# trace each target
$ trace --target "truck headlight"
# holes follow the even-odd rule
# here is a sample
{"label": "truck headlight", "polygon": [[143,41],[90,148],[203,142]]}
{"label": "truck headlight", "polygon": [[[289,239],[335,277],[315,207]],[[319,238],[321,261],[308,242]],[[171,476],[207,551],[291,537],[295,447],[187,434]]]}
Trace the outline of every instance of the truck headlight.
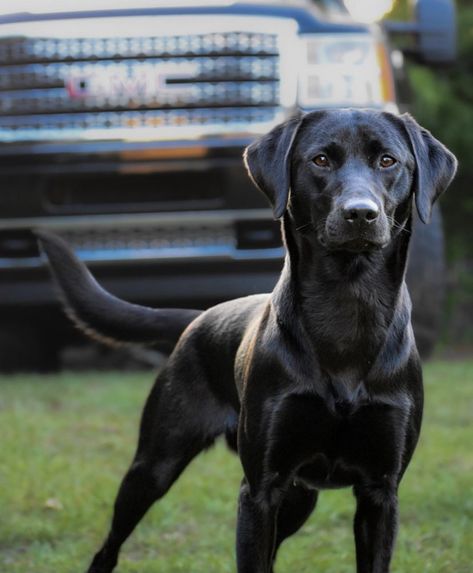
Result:
{"label": "truck headlight", "polygon": [[298,105],[303,108],[312,108],[322,106],[384,106],[395,101],[392,74],[388,55],[384,46],[371,37],[360,34],[341,35],[323,35],[300,36],[301,64],[299,70],[298,93]]}

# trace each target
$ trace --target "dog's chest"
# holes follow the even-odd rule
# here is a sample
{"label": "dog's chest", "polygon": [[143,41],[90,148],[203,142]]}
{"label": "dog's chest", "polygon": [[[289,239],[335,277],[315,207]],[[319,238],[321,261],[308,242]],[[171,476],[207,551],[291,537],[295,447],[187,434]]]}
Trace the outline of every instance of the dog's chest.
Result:
{"label": "dog's chest", "polygon": [[[325,489],[350,486],[367,479],[374,479],[379,476],[396,474],[399,470],[405,440],[408,412],[404,405],[394,400],[371,399],[364,384],[352,387],[343,385],[337,389],[327,389],[327,396],[309,395],[288,398],[277,434],[284,437],[274,447],[286,457],[284,463],[293,464],[294,481],[319,489]],[[283,432],[282,424],[292,423],[291,429]]]}

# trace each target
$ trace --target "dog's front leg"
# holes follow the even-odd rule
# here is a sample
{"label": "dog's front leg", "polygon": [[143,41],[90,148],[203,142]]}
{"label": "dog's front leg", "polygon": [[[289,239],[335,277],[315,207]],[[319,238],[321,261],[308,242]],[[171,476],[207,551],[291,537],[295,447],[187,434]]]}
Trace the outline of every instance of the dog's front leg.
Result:
{"label": "dog's front leg", "polygon": [[397,484],[386,476],[378,483],[370,483],[355,487],[354,491],[357,501],[357,507],[354,524],[357,564],[357,573],[389,573],[390,563],[394,547],[398,524],[398,511]]}
{"label": "dog's front leg", "polygon": [[245,476],[240,489],[238,511],[236,548],[237,552],[237,567],[238,573],[271,573],[277,541],[277,518],[284,492],[288,480],[283,478],[281,473],[269,468],[266,460],[268,453],[268,440],[267,429],[269,424],[263,413],[261,406],[264,402],[253,400],[243,406],[240,422],[238,445],[239,452]]}
{"label": "dog's front leg", "polygon": [[271,488],[266,488],[257,494],[253,494],[245,478],[240,489],[238,512],[237,537],[237,561],[238,573],[271,573],[276,541],[277,515],[279,508],[280,495]]}

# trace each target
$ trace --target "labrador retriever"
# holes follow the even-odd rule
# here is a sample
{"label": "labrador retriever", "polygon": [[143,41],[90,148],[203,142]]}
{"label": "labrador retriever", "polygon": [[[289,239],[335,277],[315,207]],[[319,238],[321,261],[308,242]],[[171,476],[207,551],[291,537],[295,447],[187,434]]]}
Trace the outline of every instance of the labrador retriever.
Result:
{"label": "labrador retriever", "polygon": [[433,203],[454,178],[456,158],[438,141],[410,117],[376,111],[343,109],[308,113],[281,124],[247,148],[244,157],[251,179],[268,198],[281,227],[287,253],[281,276],[272,294],[256,295],[219,304],[206,311],[148,309],[119,300],[102,289],[59,237],[40,231],[38,236],[71,317],[90,333],[126,342],[153,342],[158,348],[174,347],[144,406],[137,452],[118,492],[110,533],[90,565],[89,573],[107,573],[115,567],[120,547],[152,504],[166,493],[191,460],[223,433],[241,458],[244,474],[239,496],[237,532],[237,565],[239,573],[271,573],[280,544],[301,527],[313,510],[321,489],[352,487],[357,502],[354,527],[357,573],[388,573],[398,525],[398,486],[415,449],[421,425],[423,394],[421,367],[410,324],[411,304],[404,280],[414,205],[421,220],[427,224]]}

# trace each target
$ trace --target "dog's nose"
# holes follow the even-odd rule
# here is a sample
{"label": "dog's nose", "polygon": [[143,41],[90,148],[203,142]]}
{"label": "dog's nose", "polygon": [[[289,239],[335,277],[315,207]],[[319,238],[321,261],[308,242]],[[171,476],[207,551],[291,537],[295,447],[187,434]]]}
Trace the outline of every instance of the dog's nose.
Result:
{"label": "dog's nose", "polygon": [[376,220],[379,214],[379,209],[376,203],[370,199],[351,199],[344,204],[342,208],[344,218],[347,222],[370,223]]}

